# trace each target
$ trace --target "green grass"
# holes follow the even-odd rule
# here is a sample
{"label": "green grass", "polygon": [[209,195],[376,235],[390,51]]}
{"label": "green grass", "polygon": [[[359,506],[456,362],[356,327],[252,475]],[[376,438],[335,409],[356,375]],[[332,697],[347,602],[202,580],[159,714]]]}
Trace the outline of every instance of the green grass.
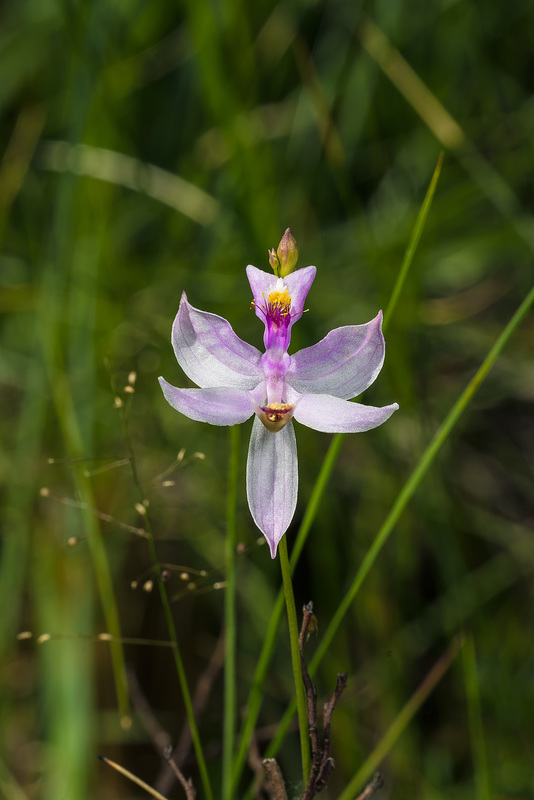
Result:
{"label": "green grass", "polygon": [[[244,743],[255,728],[260,753],[265,753],[293,695],[290,648],[279,596],[281,581],[246,507],[244,468],[249,431],[245,425],[229,475],[228,432],[184,419],[167,406],[156,383],[159,375],[186,386],[170,346],[170,329],[183,289],[194,306],[228,317],[241,337],[261,347],[261,327],[249,309],[246,263],[268,269],[267,252],[290,224],[300,246],[300,265],[316,264],[319,272],[291,344],[295,350],[315,342],[335,326],[365,322],[382,306],[387,312],[387,359],[378,380],[362,399],[375,405],[398,401],[401,409],[381,429],[342,440],[299,427],[300,501],[288,538],[293,571],[296,608],[312,599],[320,628],[306,648],[321,702],[332,692],[337,672],[349,672],[348,688],[334,714],[332,752],[337,766],[324,797],[353,797],[379,761],[392,797],[444,799],[533,796],[529,743],[534,735],[531,626],[534,322],[527,309],[506,328],[533,285],[531,6],[522,0],[486,4],[483,13],[466,3],[239,3],[14,3],[4,3],[0,44],[0,382],[2,533],[0,571],[0,787],[7,798],[128,797],[134,787],[95,758],[102,752],[168,797],[183,791],[168,784],[137,693],[127,688],[126,665],[135,675],[154,721],[177,743],[192,712],[199,724],[183,766],[200,797],[244,796],[252,779]],[[232,591],[225,610],[232,629],[224,724],[225,678],[213,658],[224,620],[222,588],[229,562]],[[290,790],[301,781],[299,736],[294,724],[277,755]],[[441,151],[444,163],[423,228],[415,225]],[[226,546],[227,524],[238,541],[235,565]],[[440,681],[431,679],[444,652],[451,657]],[[199,699],[198,678],[209,669],[208,693]],[[452,661],[451,641],[463,634],[462,654]],[[227,505],[227,488],[237,482],[237,508]],[[137,640],[172,641],[170,648],[132,643]],[[137,374],[133,392],[124,391],[131,371]],[[158,479],[185,447],[175,470]],[[170,572],[162,581],[153,556]],[[147,498],[150,522],[137,505]],[[148,529],[150,541],[131,530]]]}

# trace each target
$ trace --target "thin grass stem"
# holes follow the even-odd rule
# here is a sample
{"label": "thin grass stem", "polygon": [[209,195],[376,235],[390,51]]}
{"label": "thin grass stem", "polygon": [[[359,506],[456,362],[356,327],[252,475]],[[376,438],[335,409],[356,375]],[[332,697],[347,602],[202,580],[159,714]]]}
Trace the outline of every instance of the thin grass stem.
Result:
{"label": "thin grass stem", "polygon": [[[117,694],[119,710],[123,724],[128,724],[130,711],[124,654],[121,638],[121,630],[119,614],[115,596],[112,576],[107,555],[98,521],[92,510],[95,506],[91,483],[85,474],[80,462],[76,462],[73,468],[73,475],[77,493],[82,502],[80,507],[86,533],[89,550],[108,632],[112,637],[110,644],[110,650]],[[65,375],[61,375],[58,368],[53,385],[53,395],[58,416],[68,451],[75,459],[80,457],[83,451],[81,434],[69,383]]]}
{"label": "thin grass stem", "polygon": [[477,664],[475,645],[473,634],[469,632],[466,636],[465,645],[463,649],[463,669],[467,700],[468,717],[475,778],[475,800],[490,800],[491,796],[483,721],[482,716]]}
{"label": "thin grass stem", "polygon": [[404,731],[422,705],[445,674],[456,657],[463,643],[463,639],[459,636],[445,652],[431,670],[400,712],[376,747],[363,764],[338,798],[338,800],[352,800],[370,778]]}
{"label": "thin grass stem", "polygon": [[412,234],[393,288],[388,305],[384,314],[383,331],[385,332],[388,326],[396,306],[406,279],[430,210],[443,164],[444,156],[444,152],[441,152],[439,157],[422,205],[420,209],[413,229]]}
{"label": "thin grass stem", "polygon": [[[166,623],[173,646],[172,650],[188,723],[190,727],[191,737],[206,800],[213,800],[213,794],[197,725],[194,714],[193,704],[179,647],[177,633],[158,558],[148,510],[144,516],[144,524],[147,535],[147,542]],[[128,406],[122,412],[124,436],[130,460],[133,479],[142,501],[146,499],[142,484],[140,480],[128,426]]]}
{"label": "thin grass stem", "polygon": [[226,575],[226,582],[224,612],[225,618],[224,701],[223,744],[222,771],[222,800],[232,800],[232,769],[236,722],[236,645],[237,635],[236,612],[236,557],[237,535],[236,513],[239,471],[240,426],[235,425],[230,428],[230,445],[229,476],[226,514],[227,532],[225,545]]}
{"label": "thin grass stem", "polygon": [[299,631],[289,562],[286,536],[283,536],[278,548],[281,566],[290,637],[292,667],[295,686],[295,700],[297,709],[299,725],[302,763],[303,785],[306,786],[310,769],[310,753],[306,698],[305,689],[302,678],[299,644]]}

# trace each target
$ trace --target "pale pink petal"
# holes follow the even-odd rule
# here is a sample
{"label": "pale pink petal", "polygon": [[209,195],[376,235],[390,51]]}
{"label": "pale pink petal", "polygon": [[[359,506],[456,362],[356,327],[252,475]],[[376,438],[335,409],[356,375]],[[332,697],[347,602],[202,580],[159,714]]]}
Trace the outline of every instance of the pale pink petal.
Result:
{"label": "pale pink petal", "polygon": [[384,423],[398,408],[398,403],[382,407],[375,407],[351,402],[326,394],[304,394],[299,397],[295,404],[294,418],[302,424],[319,431],[331,433],[355,433],[370,430]]}
{"label": "pale pink petal", "polygon": [[255,411],[248,392],[240,390],[224,388],[182,389],[173,386],[160,376],[159,381],[165,397],[169,404],[178,411],[191,419],[221,426],[239,424],[247,420]]}
{"label": "pale pink petal", "polygon": [[344,399],[349,399],[359,395],[374,382],[383,364],[385,349],[385,343],[381,328],[382,320],[382,311],[367,324],[342,327],[333,330],[319,342],[292,355],[286,379],[298,392],[328,394]]}
{"label": "pale pink petal", "polygon": [[228,321],[217,315],[199,310],[190,305],[184,292],[172,331],[172,343],[177,360],[188,377],[201,388],[220,387],[249,390],[255,387],[263,376],[260,351],[237,336]]}
{"label": "pale pink petal", "polygon": [[278,544],[290,524],[296,508],[298,485],[298,468],[296,442],[292,421],[277,433],[269,432],[255,415],[249,448],[246,475],[248,504],[255,523],[264,535],[269,545],[271,557],[275,557]]}

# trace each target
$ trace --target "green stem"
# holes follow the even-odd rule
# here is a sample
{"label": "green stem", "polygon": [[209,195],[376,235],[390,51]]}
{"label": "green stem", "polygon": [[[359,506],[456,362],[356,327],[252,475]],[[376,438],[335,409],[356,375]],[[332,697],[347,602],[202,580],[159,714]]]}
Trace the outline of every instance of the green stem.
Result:
{"label": "green stem", "polygon": [[230,446],[229,477],[226,514],[227,530],[225,549],[226,575],[225,602],[225,655],[224,678],[224,709],[222,775],[222,799],[232,800],[232,767],[236,720],[236,636],[237,632],[236,617],[236,558],[237,536],[236,514],[239,468],[240,427],[235,425],[230,428]]}
{"label": "green stem", "polygon": [[302,678],[299,644],[299,630],[295,605],[287,545],[287,538],[284,534],[278,548],[285,596],[290,638],[292,666],[295,685],[295,695],[298,715],[300,736],[302,762],[303,784],[306,785],[310,769],[310,758],[307,710],[305,690]]}
{"label": "green stem", "polygon": [[144,524],[149,536],[148,542],[150,555],[155,572],[161,601],[170,638],[174,645],[172,649],[179,682],[194,749],[203,788],[207,800],[213,800],[213,794],[210,783],[195,716],[184,667],[180,652],[175,624],[162,577],[153,536],[148,525]]}
{"label": "green stem", "polygon": [[249,695],[245,718],[240,738],[238,751],[235,759],[232,784],[234,796],[248,755],[253,734],[263,699],[263,688],[277,638],[278,630],[284,607],[284,595],[282,587],[279,592],[266,630],[262,647],[257,663],[252,686]]}

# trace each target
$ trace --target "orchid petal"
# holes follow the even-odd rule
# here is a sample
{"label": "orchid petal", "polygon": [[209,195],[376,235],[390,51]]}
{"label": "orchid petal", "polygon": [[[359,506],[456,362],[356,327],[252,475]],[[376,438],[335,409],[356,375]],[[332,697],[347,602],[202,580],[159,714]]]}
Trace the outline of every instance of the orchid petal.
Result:
{"label": "orchid petal", "polygon": [[281,431],[274,433],[268,431],[257,417],[255,417],[249,446],[246,478],[248,503],[255,523],[265,536],[269,545],[271,557],[275,557],[278,544],[292,520],[296,506],[298,486],[298,468],[296,442],[292,422],[288,423]]}
{"label": "orchid petal", "polygon": [[319,431],[330,433],[355,433],[370,430],[384,423],[398,408],[398,403],[382,407],[376,407],[355,403],[326,394],[304,394],[299,397],[295,405],[294,418],[302,424]]}
{"label": "orchid petal", "polygon": [[254,408],[250,399],[248,392],[234,389],[223,388],[181,389],[173,386],[160,376],[159,381],[166,399],[172,407],[191,419],[216,425],[232,425],[245,422],[254,412]]}
{"label": "orchid petal", "polygon": [[184,292],[173,326],[172,333],[172,343],[177,360],[188,377],[201,388],[222,387],[245,390],[254,388],[263,377],[260,351],[242,340],[236,335],[228,321],[217,315],[199,310],[190,305]]}
{"label": "orchid petal", "polygon": [[[291,301],[291,326],[302,316],[307,295],[310,289],[316,274],[316,266],[309,266],[297,270],[283,278],[283,282],[287,286]],[[262,309],[270,292],[275,288],[278,279],[275,275],[267,273],[249,264],[246,269],[247,275],[254,298],[256,316],[264,322],[265,318]]]}
{"label": "orchid petal", "polygon": [[367,324],[341,327],[333,330],[317,344],[301,350],[292,356],[290,365],[286,378],[293,388],[302,393],[323,393],[347,400],[359,395],[374,382],[383,364],[385,349],[385,343],[381,328],[382,322],[382,311]]}

